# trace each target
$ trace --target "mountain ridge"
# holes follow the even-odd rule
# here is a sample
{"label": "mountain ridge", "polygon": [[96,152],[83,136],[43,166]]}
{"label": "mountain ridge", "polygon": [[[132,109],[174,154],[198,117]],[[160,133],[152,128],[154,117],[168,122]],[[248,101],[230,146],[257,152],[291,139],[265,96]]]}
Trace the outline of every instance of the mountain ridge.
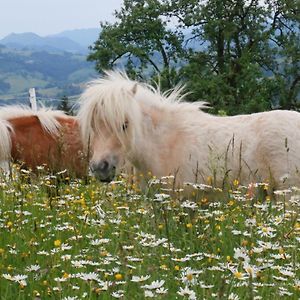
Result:
{"label": "mountain ridge", "polygon": [[16,33],[12,33],[6,36],[0,40],[0,44],[13,49],[45,50],[46,51],[64,51],[74,53],[88,54],[88,47],[96,41],[98,37],[99,33],[99,29],[95,28],[90,28],[88,29],[80,29],[68,30],[60,32],[60,33],[43,36],[37,34],[32,32]]}

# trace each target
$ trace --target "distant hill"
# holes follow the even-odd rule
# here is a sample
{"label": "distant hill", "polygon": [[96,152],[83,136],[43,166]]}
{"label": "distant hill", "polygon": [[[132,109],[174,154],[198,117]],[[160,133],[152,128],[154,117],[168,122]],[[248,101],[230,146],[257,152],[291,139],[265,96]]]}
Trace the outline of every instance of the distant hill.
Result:
{"label": "distant hill", "polygon": [[17,33],[12,33],[0,40],[0,44],[4,45],[7,47],[21,50],[25,48],[29,50],[34,50],[57,51],[64,51],[68,52],[77,53],[88,54],[88,47],[94,43],[97,39],[99,35],[99,29],[92,28],[90,29],[80,29],[64,31],[60,33],[54,35],[50,35],[43,37],[31,32],[22,33],[16,34]]}
{"label": "distant hill", "polygon": [[77,43],[86,49],[90,46],[97,40],[99,36],[100,30],[99,28],[90,28],[88,29],[79,29],[64,31],[60,33],[48,37],[62,37],[67,38]]}
{"label": "distant hill", "polygon": [[34,33],[25,33],[17,34],[13,33],[0,40],[0,44],[4,45],[9,48],[22,49],[26,48],[30,50],[34,50],[57,51],[65,51],[75,53],[87,53],[87,48],[82,46],[76,42],[66,37],[61,36],[50,36],[42,37]]}
{"label": "distant hill", "polygon": [[23,101],[27,101],[27,93],[29,88],[35,87],[37,92],[37,96],[43,98],[59,98],[64,95],[71,96],[81,93],[83,83],[97,76],[93,63],[86,61],[86,57],[89,51],[88,47],[94,43],[98,38],[99,34],[99,29],[93,28],[88,29],[80,29],[64,31],[60,33],[43,37],[31,32],[17,34],[13,33],[0,40],[0,105],[4,103],[19,103]]}
{"label": "distant hill", "polygon": [[[94,69],[94,64],[86,61],[86,56],[81,54],[76,54],[68,52],[51,52],[43,50],[14,49],[4,46],[0,46],[0,105],[2,99],[2,104],[7,101],[22,102],[30,87],[35,87],[37,90],[37,95],[46,98],[52,97],[57,98],[65,95],[69,96],[79,94],[84,82],[96,77],[97,75]],[[37,37],[31,36],[35,39]]]}

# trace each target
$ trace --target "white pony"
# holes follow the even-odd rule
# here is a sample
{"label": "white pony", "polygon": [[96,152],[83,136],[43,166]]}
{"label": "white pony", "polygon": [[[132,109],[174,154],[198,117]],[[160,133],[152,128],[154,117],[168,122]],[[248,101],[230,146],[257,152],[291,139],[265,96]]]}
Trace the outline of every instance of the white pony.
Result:
{"label": "white pony", "polygon": [[120,160],[121,155],[133,164],[139,174],[145,175],[149,174],[160,177],[174,174],[177,186],[185,182],[196,183],[206,183],[208,178],[213,179],[214,184],[220,186],[227,180],[237,179],[244,184],[260,181],[268,181],[276,188],[289,185],[299,184],[300,152],[300,114],[293,111],[275,111],[228,117],[223,117],[211,115],[202,111],[205,106],[202,102],[193,103],[183,102],[184,96],[180,95],[182,88],[178,87],[168,94],[163,94],[149,85],[130,80],[124,73],[111,71],[106,73],[105,77],[91,82],[81,97],[81,105],[78,116],[85,146],[90,144],[91,155],[90,168],[101,181],[109,181],[113,179]]}

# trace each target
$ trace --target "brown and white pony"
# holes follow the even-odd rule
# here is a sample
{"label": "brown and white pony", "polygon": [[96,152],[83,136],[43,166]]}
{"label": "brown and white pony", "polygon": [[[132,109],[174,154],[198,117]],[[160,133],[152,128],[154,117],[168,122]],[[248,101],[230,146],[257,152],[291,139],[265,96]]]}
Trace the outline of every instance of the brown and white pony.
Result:
{"label": "brown and white pony", "polygon": [[219,186],[223,184],[225,180],[232,180],[237,179],[244,184],[261,181],[271,181],[274,187],[281,187],[289,185],[300,185],[300,113],[293,111],[274,111],[228,117],[214,116],[200,110],[205,106],[202,102],[194,103],[184,102],[180,87],[176,87],[173,91],[167,94],[163,94],[149,85],[130,80],[125,73],[111,71],[106,73],[105,77],[91,82],[81,97],[81,105],[78,116],[82,131],[84,144],[91,140],[91,157],[90,166],[95,175],[101,180],[106,181],[112,180],[116,172],[116,168],[122,155],[135,166],[138,174],[142,173],[145,177],[149,172],[158,177],[175,175],[177,185],[189,182],[205,183],[208,177],[213,179],[214,183]]}
{"label": "brown and white pony", "polygon": [[29,108],[21,106],[6,106],[0,108],[0,161],[4,162],[7,161],[17,161],[36,171],[38,166],[46,165],[49,170],[53,172],[58,172],[66,169],[68,174],[81,177],[87,175],[87,160],[83,154],[83,147],[78,124],[76,118],[65,115],[62,111],[54,110],[43,108],[35,112]]}

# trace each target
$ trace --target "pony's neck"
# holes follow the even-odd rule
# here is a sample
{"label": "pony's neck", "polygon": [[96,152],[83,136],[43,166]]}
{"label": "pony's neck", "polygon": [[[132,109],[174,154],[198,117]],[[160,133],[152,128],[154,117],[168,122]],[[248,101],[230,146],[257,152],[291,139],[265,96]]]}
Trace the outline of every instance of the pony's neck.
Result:
{"label": "pony's neck", "polygon": [[137,169],[143,174],[151,174],[159,177],[174,174],[175,170],[172,167],[177,154],[178,143],[184,143],[184,136],[177,123],[176,115],[177,113],[171,110],[160,109],[151,107],[152,108],[144,109],[143,124],[135,142],[134,148],[130,159]]}

